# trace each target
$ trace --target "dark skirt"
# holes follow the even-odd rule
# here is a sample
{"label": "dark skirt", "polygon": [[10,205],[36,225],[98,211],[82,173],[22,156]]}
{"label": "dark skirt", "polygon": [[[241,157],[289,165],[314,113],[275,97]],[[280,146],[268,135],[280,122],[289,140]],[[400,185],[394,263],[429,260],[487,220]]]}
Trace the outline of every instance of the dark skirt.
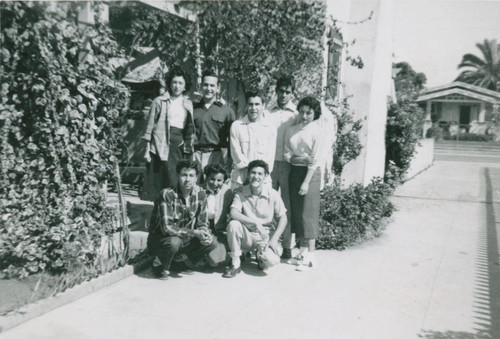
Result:
{"label": "dark skirt", "polygon": [[307,239],[317,239],[319,234],[320,191],[320,172],[319,168],[316,170],[311,179],[308,192],[306,195],[299,195],[298,193],[307,173],[307,167],[291,165],[291,168],[289,178],[289,187],[291,218],[291,231],[299,237]]}

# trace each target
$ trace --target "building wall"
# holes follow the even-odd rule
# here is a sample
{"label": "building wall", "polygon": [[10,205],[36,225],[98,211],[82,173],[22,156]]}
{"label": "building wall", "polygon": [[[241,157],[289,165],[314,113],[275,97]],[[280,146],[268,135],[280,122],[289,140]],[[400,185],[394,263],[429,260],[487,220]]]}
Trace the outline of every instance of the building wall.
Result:
{"label": "building wall", "polygon": [[444,103],[442,104],[440,121],[449,121],[447,122],[454,121],[459,121],[459,109],[458,104],[454,103]]}
{"label": "building wall", "polygon": [[406,174],[406,179],[408,180],[412,178],[432,165],[434,160],[434,138],[428,138],[420,140],[420,141],[416,148],[415,154],[412,158],[410,165]]}
{"label": "building wall", "polygon": [[[454,121],[459,122],[460,114],[460,106],[469,105],[464,103],[457,103],[443,102],[442,105],[441,116],[438,121]],[[471,108],[470,121],[479,120],[479,111],[480,109],[479,104],[470,104]]]}
{"label": "building wall", "polygon": [[392,92],[392,30],[393,0],[372,0],[356,1],[356,0],[327,1],[328,11],[336,19],[343,22],[357,22],[367,19],[373,10],[372,18],[362,23],[354,24],[340,24],[345,43],[349,43],[355,40],[355,44],[349,47],[349,55],[354,57],[359,56],[363,59],[364,66],[361,70],[345,62],[340,75],[343,86],[340,92],[341,98],[349,97],[349,104],[354,111],[357,119],[364,119],[363,128],[360,132],[360,140],[364,147],[362,153],[357,159],[346,166],[342,178],[344,184],[359,183],[368,184],[374,176],[384,176],[385,164],[385,130],[387,114],[387,101]]}

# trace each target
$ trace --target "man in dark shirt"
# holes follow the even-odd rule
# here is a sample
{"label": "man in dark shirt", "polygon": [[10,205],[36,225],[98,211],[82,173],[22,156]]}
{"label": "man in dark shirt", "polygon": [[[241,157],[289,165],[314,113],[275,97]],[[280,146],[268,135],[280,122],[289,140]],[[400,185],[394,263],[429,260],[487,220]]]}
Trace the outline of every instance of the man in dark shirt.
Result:
{"label": "man in dark shirt", "polygon": [[202,78],[202,99],[194,108],[194,123],[196,131],[195,154],[195,159],[204,169],[207,164],[218,163],[223,165],[228,169],[229,165],[228,160],[229,134],[230,127],[235,118],[235,113],[230,107],[218,98],[219,91],[218,78],[214,71],[204,71]]}

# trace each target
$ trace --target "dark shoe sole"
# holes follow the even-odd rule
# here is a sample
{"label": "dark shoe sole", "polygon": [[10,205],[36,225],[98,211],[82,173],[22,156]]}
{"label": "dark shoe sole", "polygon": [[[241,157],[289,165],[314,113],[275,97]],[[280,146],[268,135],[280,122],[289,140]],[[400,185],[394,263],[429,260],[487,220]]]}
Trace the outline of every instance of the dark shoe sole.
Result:
{"label": "dark shoe sole", "polygon": [[155,278],[162,280],[167,280],[169,276],[168,271],[163,270],[160,266],[160,268],[153,267],[152,269],[152,273]]}
{"label": "dark shoe sole", "polygon": [[241,272],[241,267],[237,268],[239,269],[234,269],[232,268],[228,270],[223,273],[222,277],[227,278],[233,278]]}

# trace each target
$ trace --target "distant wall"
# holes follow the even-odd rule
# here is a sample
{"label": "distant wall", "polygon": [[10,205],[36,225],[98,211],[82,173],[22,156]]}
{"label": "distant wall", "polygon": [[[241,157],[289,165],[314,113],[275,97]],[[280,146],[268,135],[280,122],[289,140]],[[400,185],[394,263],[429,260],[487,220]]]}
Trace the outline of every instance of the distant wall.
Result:
{"label": "distant wall", "polygon": [[406,176],[408,180],[410,179],[418,174],[432,165],[434,158],[434,138],[430,138],[426,139],[419,140],[420,145],[417,146],[416,152],[412,160]]}

